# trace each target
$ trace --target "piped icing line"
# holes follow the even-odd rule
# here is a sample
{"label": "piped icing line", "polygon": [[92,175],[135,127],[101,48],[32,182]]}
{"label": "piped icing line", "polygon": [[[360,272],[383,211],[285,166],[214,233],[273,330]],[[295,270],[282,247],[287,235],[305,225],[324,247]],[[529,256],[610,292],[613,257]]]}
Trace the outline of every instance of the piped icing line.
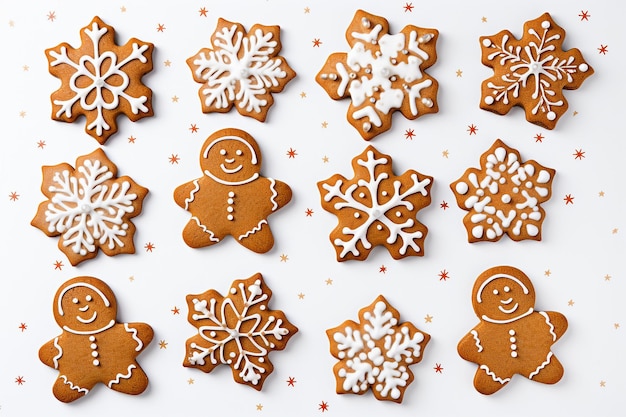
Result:
{"label": "piped icing line", "polygon": [[244,239],[257,232],[261,230],[263,224],[268,224],[268,222],[264,219],[262,219],[254,228],[244,234],[240,235],[237,239],[240,240]]}
{"label": "piped icing line", "polygon": [[550,328],[550,334],[551,334],[553,338],[553,342],[557,340],[557,336],[555,332],[554,331],[554,326],[551,322],[546,312],[541,311],[541,312],[538,313],[544,316],[546,323]]}
{"label": "piped icing line", "polygon": [[137,367],[133,364],[130,364],[127,369],[127,373],[126,374],[118,373],[114,379],[108,382],[108,387],[111,388],[113,384],[119,384],[121,379],[129,379],[132,375],[132,370]]}
{"label": "piped icing line", "polygon": [[534,309],[532,307],[524,313],[518,316],[514,317],[510,319],[502,320],[493,319],[483,314],[481,318],[485,321],[498,324],[504,324],[513,322],[525,317],[533,313]]}
{"label": "piped icing line", "polygon": [[85,388],[80,387],[75,385],[70,381],[68,379],[65,375],[61,375],[60,374],[59,379],[63,379],[64,383],[67,385],[69,385],[70,389],[73,390],[80,392],[84,392],[86,395],[89,391],[89,390]]}
{"label": "piped icing line", "polygon": [[531,379],[535,376],[550,363],[551,357],[553,356],[553,352],[549,352],[545,361],[540,365],[530,374],[529,374],[528,378]]}
{"label": "piped icing line", "polygon": [[478,336],[478,332],[476,330],[472,330],[470,333],[473,337],[475,341],[475,344],[477,348],[477,352],[482,352],[483,348],[484,347],[480,344],[480,340]]}
{"label": "piped icing line", "polygon": [[87,335],[96,334],[104,331],[114,326],[116,322],[114,321],[116,320],[111,320],[108,324],[99,329],[88,331],[80,331],[69,328],[67,325],[63,326],[63,329],[71,333],[79,335]]}
{"label": "piped icing line", "polygon": [[134,351],[140,351],[143,347],[143,343],[137,336],[138,332],[136,328],[132,328],[127,324],[129,323],[124,323],[124,327],[127,332],[132,333],[132,338],[137,342],[137,346]]}
{"label": "piped icing line", "polygon": [[54,341],[53,342],[54,347],[58,350],[58,354],[55,356],[54,356],[52,360],[53,360],[54,368],[57,369],[58,369],[58,361],[63,355],[63,351],[62,347],[58,344],[58,337],[55,337]]}
{"label": "piped icing line", "polygon": [[189,204],[195,200],[195,194],[200,190],[199,179],[194,179],[193,183],[195,187],[190,193],[188,198],[185,199],[185,209],[189,211]]}
{"label": "piped icing line", "polygon": [[497,377],[495,373],[490,370],[488,366],[484,364],[480,366],[480,369],[484,370],[486,374],[490,376],[493,380],[493,381],[498,382],[503,385],[511,380],[511,378],[504,378]]}
{"label": "piped icing line", "polygon": [[203,230],[203,232],[210,234],[209,239],[213,242],[218,242],[221,240],[218,238],[216,238],[214,232],[210,230],[204,225],[200,222],[199,218],[195,216],[192,216],[191,219],[195,221],[198,226]]}
{"label": "piped icing line", "polygon": [[270,189],[272,193],[270,197],[270,201],[271,201],[273,205],[272,207],[272,211],[274,211],[279,208],[279,206],[275,200],[275,197],[279,196],[275,188],[276,181],[271,178],[267,178],[270,182]]}

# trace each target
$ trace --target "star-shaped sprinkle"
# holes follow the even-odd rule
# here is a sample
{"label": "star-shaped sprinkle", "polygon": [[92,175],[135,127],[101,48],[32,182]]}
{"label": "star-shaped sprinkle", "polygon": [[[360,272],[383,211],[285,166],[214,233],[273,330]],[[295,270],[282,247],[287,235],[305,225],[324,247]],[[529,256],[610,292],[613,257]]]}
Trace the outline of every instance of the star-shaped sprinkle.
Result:
{"label": "star-shaped sprinkle", "polygon": [[171,67],[171,63],[172,64],[170,60],[165,60],[163,63],[165,67]]}
{"label": "star-shaped sprinkle", "polygon": [[581,21],[588,21],[591,16],[588,11],[584,11],[582,9],[579,15],[578,15],[581,19]]}
{"label": "star-shaped sprinkle", "polygon": [[179,97],[175,95],[171,97],[171,101],[175,103],[178,103],[179,99]]}
{"label": "star-shaped sprinkle", "polygon": [[612,234],[617,234],[619,229],[618,228],[614,228],[613,230],[612,228]]}
{"label": "star-shaped sprinkle", "polygon": [[301,99],[302,98],[306,98],[307,96],[306,92],[302,91],[300,94]]}
{"label": "star-shaped sprinkle", "polygon": [[199,129],[196,124],[191,124],[190,128],[188,129],[192,132],[190,133],[197,133]]}
{"label": "star-shaped sprinkle", "polygon": [[432,316],[428,314],[424,317],[425,323],[432,323],[433,317],[434,316]]}
{"label": "star-shaped sprinkle", "polygon": [[482,24],[483,23],[486,23],[487,21],[487,17],[483,16],[481,19]]}
{"label": "star-shaped sprinkle", "polygon": [[614,327],[616,330],[620,328],[620,324],[618,323],[614,323]]}
{"label": "star-shaped sprinkle", "polygon": [[304,299],[305,295],[304,293],[299,293],[298,295],[298,299]]}
{"label": "star-shaped sprinkle", "polygon": [[306,218],[307,217],[312,217],[313,213],[314,213],[312,209],[308,208],[305,211]]}
{"label": "star-shaped sprinkle", "polygon": [[440,271],[438,275],[440,281],[446,281],[450,278],[449,273],[448,271],[444,269],[445,270]]}
{"label": "star-shaped sprinkle", "polygon": [[134,282],[135,278],[134,276],[131,276],[128,278],[131,283]]}
{"label": "star-shaped sprinkle", "polygon": [[62,270],[63,266],[64,266],[62,261],[56,260],[54,264],[54,269],[57,270]]}
{"label": "star-shaped sprinkle", "polygon": [[444,368],[443,368],[441,364],[437,363],[436,363],[434,368],[432,369],[434,369],[436,373],[442,373]]}
{"label": "star-shaped sprinkle", "polygon": [[602,388],[606,387],[606,381],[602,380],[601,382],[600,380],[600,387],[604,387]]}
{"label": "star-shaped sprinkle", "polygon": [[534,137],[536,143],[537,142],[542,143],[542,142],[544,138],[544,137],[541,133],[537,133]]}
{"label": "star-shaped sprinkle", "polygon": [[14,27],[15,23],[13,20],[9,20],[9,27],[12,27],[10,28]]}
{"label": "star-shaped sprinkle", "polygon": [[25,118],[27,113],[25,112],[27,111],[20,111],[19,113],[19,117],[24,118]]}
{"label": "star-shaped sprinkle", "polygon": [[22,69],[23,69],[24,72],[28,72],[29,70],[29,66],[27,65],[23,65]]}
{"label": "star-shaped sprinkle", "polygon": [[477,133],[478,127],[476,125],[472,124],[471,123],[468,127],[467,131],[469,132],[469,135],[476,135]]}
{"label": "star-shaped sprinkle", "polygon": [[199,11],[198,10],[199,16],[203,17],[207,17],[208,9],[207,11],[206,7],[202,7]]}
{"label": "star-shaped sprinkle", "polygon": [[180,309],[176,306],[174,306],[171,310],[172,314],[175,315],[181,314],[180,313]]}
{"label": "star-shaped sprinkle", "polygon": [[187,381],[188,384],[191,385],[195,383],[193,382],[195,382],[193,378],[189,378]]}
{"label": "star-shaped sprinkle", "polygon": [[585,152],[581,149],[575,149],[575,153],[573,155],[575,159],[577,159],[582,160],[584,157],[585,159]]}
{"label": "star-shaped sprinkle", "polygon": [[179,158],[178,154],[171,154],[171,155],[168,159],[171,165],[172,164],[178,164],[180,160],[180,156]]}
{"label": "star-shaped sprinkle", "polygon": [[131,135],[132,136],[128,137],[128,143],[134,144],[136,140],[136,138],[135,137]]}
{"label": "star-shaped sprinkle", "polygon": [[328,123],[327,121],[323,121],[321,124],[322,128],[326,128],[328,127]]}
{"label": "star-shaped sprinkle", "polygon": [[56,18],[56,16],[55,11],[50,11],[47,15],[47,20],[51,21],[53,23]]}
{"label": "star-shaped sprinkle", "polygon": [[164,24],[157,24],[157,32],[164,32],[165,28],[166,29]]}
{"label": "star-shaped sprinkle", "polygon": [[37,142],[37,147],[41,149],[44,149],[46,145],[46,142],[43,140],[41,140]]}
{"label": "star-shaped sprinkle", "polygon": [[146,252],[152,252],[154,248],[155,250],[155,245],[153,243],[149,242],[147,242],[144,246],[144,247],[146,250]]}
{"label": "star-shaped sprinkle", "polygon": [[288,157],[289,158],[295,158],[297,155],[297,153],[295,149],[291,148],[290,147],[286,154]]}
{"label": "star-shaped sprinkle", "polygon": [[462,77],[463,71],[461,69],[457,69],[456,72],[456,76],[458,77]]}
{"label": "star-shaped sprinkle", "polygon": [[604,191],[600,191],[598,194],[599,197],[603,197],[605,196],[605,192]]}
{"label": "star-shaped sprinkle", "polygon": [[574,198],[571,194],[567,194],[564,198],[563,200],[564,200],[566,205],[570,204],[574,204],[574,201],[573,201],[575,197]]}
{"label": "star-shaped sprinkle", "polygon": [[328,411],[329,405],[327,402],[323,401],[318,405],[318,410],[320,410],[322,412]]}
{"label": "star-shaped sprinkle", "polygon": [[323,164],[324,163],[328,163],[329,161],[329,159],[326,155],[322,157]]}
{"label": "star-shaped sprinkle", "polygon": [[17,327],[22,331],[20,332],[24,332],[27,328],[27,327],[26,323],[20,323],[20,326]]}
{"label": "star-shaped sprinkle", "polygon": [[544,275],[548,277],[551,275],[551,271],[552,270],[548,269],[544,271]]}
{"label": "star-shaped sprinkle", "polygon": [[19,199],[20,195],[16,192],[14,191],[9,194],[9,200],[12,201],[17,201]]}
{"label": "star-shaped sprinkle", "polygon": [[124,13],[128,10],[126,8],[125,6],[121,6],[120,9],[121,12]]}
{"label": "star-shaped sprinkle", "polygon": [[280,257],[280,262],[287,262],[288,260],[288,255],[284,254],[281,254]]}
{"label": "star-shaped sprinkle", "polygon": [[447,149],[442,151],[442,157],[446,158],[447,160],[449,157],[449,149],[448,151]]}
{"label": "star-shaped sprinkle", "polygon": [[385,274],[387,270],[387,267],[385,265],[381,265],[379,268],[379,273],[381,273]]}
{"label": "star-shaped sprinkle", "polygon": [[602,43],[598,49],[599,53],[599,54],[606,55],[608,52],[608,45],[603,45]]}
{"label": "star-shaped sprinkle", "polygon": [[310,12],[310,8],[309,7],[305,7],[304,9],[304,13],[307,14],[311,13]]}
{"label": "star-shaped sprinkle", "polygon": [[319,38],[315,38],[312,42],[313,43],[313,47],[321,47],[319,46],[323,43],[322,42]]}
{"label": "star-shaped sprinkle", "polygon": [[405,12],[412,12],[414,7],[412,4],[407,2],[403,7]]}
{"label": "star-shaped sprinkle", "polygon": [[604,280],[606,281],[610,281],[612,277],[610,276],[612,275],[607,274],[604,276]]}
{"label": "star-shaped sprinkle", "polygon": [[331,285],[333,284],[333,280],[330,278],[329,278],[325,280],[326,285]]}
{"label": "star-shaped sprinkle", "polygon": [[568,304],[569,307],[574,306],[575,302],[571,299],[570,299],[567,304]]}
{"label": "star-shaped sprinkle", "polygon": [[449,206],[447,202],[446,201],[442,201],[442,203],[440,203],[440,208],[444,210],[445,210],[450,207]]}
{"label": "star-shaped sprinkle", "polygon": [[17,376],[19,377],[15,378],[15,383],[17,383],[19,385],[23,385],[26,381],[23,376]]}
{"label": "star-shaped sprinkle", "polygon": [[259,404],[256,405],[256,410],[258,411],[262,411],[263,407],[263,405],[259,403]]}
{"label": "star-shaped sprinkle", "polygon": [[407,129],[404,134],[405,137],[408,141],[409,139],[411,140],[416,136],[414,132],[414,129]]}
{"label": "star-shaped sprinkle", "polygon": [[289,376],[288,379],[289,380],[286,380],[288,386],[295,387],[295,383],[297,382],[294,377]]}
{"label": "star-shaped sprinkle", "polygon": [[168,343],[164,340],[160,340],[158,346],[159,344],[159,349],[167,349],[167,347]]}

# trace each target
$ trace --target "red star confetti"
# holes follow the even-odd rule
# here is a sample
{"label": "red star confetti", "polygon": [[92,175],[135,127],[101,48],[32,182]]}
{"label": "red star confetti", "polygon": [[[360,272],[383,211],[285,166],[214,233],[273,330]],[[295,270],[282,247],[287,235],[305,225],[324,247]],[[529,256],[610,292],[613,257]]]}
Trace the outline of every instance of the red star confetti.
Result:
{"label": "red star confetti", "polygon": [[571,194],[567,194],[564,198],[563,200],[564,200],[566,205],[569,204],[574,204],[574,201],[573,201],[575,197],[574,198]]}
{"label": "red star confetti", "polygon": [[128,143],[130,143],[134,144],[136,140],[136,138],[135,137],[131,135],[128,139]]}
{"label": "red star confetti", "polygon": [[196,124],[191,124],[191,127],[188,129],[192,132],[190,133],[197,133],[199,128],[198,128]]}
{"label": "red star confetti", "polygon": [[469,135],[476,135],[476,133],[478,129],[478,127],[473,124],[469,125],[467,130],[469,133]]}
{"label": "red star confetti", "polygon": [[446,281],[450,278],[449,273],[448,271],[444,269],[445,270],[440,271],[438,275],[441,282],[442,281]]}
{"label": "red star confetti", "polygon": [[442,372],[444,368],[440,365],[442,364],[436,363],[434,368],[432,369],[434,369],[436,373],[442,373]]}
{"label": "red star confetti", "polygon": [[289,148],[289,149],[286,154],[289,158],[295,158],[297,156],[297,152],[293,148]]}
{"label": "red star confetti", "polygon": [[46,147],[46,142],[42,140],[41,140],[37,142],[37,147],[41,149],[44,149],[45,145]]}
{"label": "red star confetti", "polygon": [[600,55],[601,54],[606,55],[606,54],[608,51],[608,45],[602,45],[602,43],[598,49]]}
{"label": "red star confetti", "polygon": [[407,2],[403,7],[405,12],[412,12],[414,7],[412,4]]}
{"label": "red star confetti", "polygon": [[322,42],[319,38],[315,38],[312,42],[313,43],[313,47],[321,47],[319,46],[323,43]]}
{"label": "red star confetti", "polygon": [[305,211],[305,215],[308,217],[312,217],[313,213],[314,213],[312,209],[308,208]]}
{"label": "red star confetti", "polygon": [[64,266],[62,262],[62,261],[57,260],[54,264],[54,269],[57,270],[62,270],[63,266]]}
{"label": "red star confetti", "polygon": [[580,159],[581,161],[584,157],[585,159],[585,152],[580,149],[575,149],[575,153],[573,155],[575,159]]}
{"label": "red star confetti", "polygon": [[180,157],[179,158],[178,154],[172,154],[168,159],[171,164],[178,164]]}
{"label": "red star confetti", "polygon": [[180,309],[176,306],[174,306],[171,310],[172,314],[175,315],[181,314],[180,313]]}
{"label": "red star confetti", "polygon": [[16,192],[11,192],[9,195],[10,202],[11,201],[16,201],[18,200],[20,195]]}
{"label": "red star confetti", "polygon": [[404,134],[405,137],[408,141],[409,139],[411,140],[416,136],[414,132],[414,129],[407,129]]}
{"label": "red star confetti", "polygon": [[295,378],[290,376],[287,381],[286,380],[288,386],[294,387],[296,382]]}
{"label": "red star confetti", "polygon": [[542,142],[544,138],[544,136],[540,133],[539,133],[535,135],[534,138],[536,142],[542,143]]}
{"label": "red star confetti", "polygon": [[17,376],[19,377],[15,378],[15,382],[19,385],[23,385],[26,382],[23,376]]}
{"label": "red star confetti", "polygon": [[203,7],[198,11],[199,15],[199,16],[203,17],[207,17],[208,10],[204,7]]}
{"label": "red star confetti", "polygon": [[18,327],[21,331],[22,332],[23,332],[27,329],[27,325],[25,323],[21,323]]}
{"label": "red star confetti", "polygon": [[50,11],[47,15],[47,20],[51,21],[53,23],[56,18],[56,16],[55,11]]}
{"label": "red star confetti", "polygon": [[150,242],[146,243],[144,247],[146,250],[146,252],[152,252],[154,248],[155,250],[155,245],[153,243]]}
{"label": "red star confetti", "polygon": [[318,410],[320,410],[322,412],[328,411],[329,405],[327,402],[323,401],[319,404]]}
{"label": "red star confetti", "polygon": [[379,273],[384,273],[382,274],[386,273],[387,269],[388,268],[384,265],[381,265],[379,269]]}
{"label": "red star confetti", "polygon": [[445,210],[450,207],[449,206],[447,202],[446,201],[442,201],[441,205],[440,203],[440,209],[441,207],[444,211]]}
{"label": "red star confetti", "polygon": [[581,21],[588,21],[591,16],[588,11],[582,11],[582,9],[579,15],[578,15],[581,19]]}
{"label": "red star confetti", "polygon": [[164,24],[158,24],[157,27],[157,32],[164,32],[165,28],[166,29]]}

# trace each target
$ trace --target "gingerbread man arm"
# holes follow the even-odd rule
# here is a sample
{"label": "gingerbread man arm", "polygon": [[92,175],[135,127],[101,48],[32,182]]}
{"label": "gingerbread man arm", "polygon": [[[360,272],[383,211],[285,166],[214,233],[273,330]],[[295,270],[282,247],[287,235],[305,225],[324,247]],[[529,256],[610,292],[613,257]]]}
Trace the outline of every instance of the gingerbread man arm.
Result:
{"label": "gingerbread man arm", "polygon": [[483,349],[480,338],[480,334],[478,331],[478,327],[479,326],[475,327],[460,340],[457,346],[457,350],[459,354],[462,358],[471,362],[478,363],[481,357],[481,353]]}
{"label": "gingerbread man arm", "polygon": [[182,208],[186,210],[188,209],[188,205],[191,200],[190,197],[192,194],[199,190],[199,185],[198,180],[194,180],[181,185],[177,187],[174,191],[174,199],[177,204]]}
{"label": "gingerbread man arm", "polygon": [[278,205],[273,211],[277,210],[289,203],[292,197],[292,191],[288,184],[278,180],[274,180],[275,182],[272,187],[272,189],[277,195],[273,197],[272,201],[273,201]]}
{"label": "gingerbread man arm", "polygon": [[39,357],[42,363],[52,368],[57,369],[58,367],[58,363],[57,361],[60,356],[58,355],[62,354],[62,350],[58,347],[57,338],[55,338],[45,343],[39,350]]}
{"label": "gingerbread man arm", "polygon": [[554,341],[558,340],[565,332],[568,327],[568,323],[566,317],[562,314],[558,312],[549,311],[545,313],[549,320],[550,324],[554,327],[552,330],[556,336],[555,337]]}
{"label": "gingerbread man arm", "polygon": [[145,323],[135,322],[137,323],[125,323],[124,326],[126,330],[131,336],[137,344],[136,351],[140,352],[146,348],[148,344],[152,341],[154,334],[152,327]]}

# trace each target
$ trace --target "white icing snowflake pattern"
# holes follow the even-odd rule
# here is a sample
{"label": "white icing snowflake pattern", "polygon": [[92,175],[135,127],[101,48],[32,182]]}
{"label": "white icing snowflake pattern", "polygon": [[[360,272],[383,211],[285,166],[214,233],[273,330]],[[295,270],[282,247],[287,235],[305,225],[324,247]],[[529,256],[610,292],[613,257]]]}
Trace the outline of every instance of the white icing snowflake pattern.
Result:
{"label": "white icing snowflake pattern", "polygon": [[350,96],[351,102],[348,112],[348,120],[361,134],[364,139],[369,140],[391,127],[391,113],[399,109],[408,119],[415,119],[421,115],[438,111],[436,100],[438,85],[436,80],[423,71],[433,65],[436,59],[435,45],[438,37],[438,31],[434,29],[425,29],[410,25],[405,27],[401,32],[393,35],[388,33],[388,23],[386,19],[358,10],[345,34],[352,49],[347,53],[333,53],[315,79],[324,88],[331,98],[336,100]]}
{"label": "white icing snowflake pattern", "polygon": [[202,84],[199,93],[203,112],[227,112],[236,103],[238,112],[264,122],[270,106],[274,103],[270,93],[280,92],[289,81],[295,77],[295,73],[289,66],[284,58],[277,55],[280,50],[280,27],[255,25],[248,35],[241,24],[220,19],[212,38],[212,49],[204,48],[187,60],[195,81]]}
{"label": "white icing snowflake pattern", "polygon": [[562,93],[562,89],[577,89],[585,79],[593,73],[593,69],[585,62],[580,52],[576,49],[566,51],[562,50],[565,33],[552,19],[547,13],[537,19],[527,22],[524,27],[524,35],[518,42],[508,30],[489,37],[481,37],[482,59],[484,65],[494,68],[494,76],[483,82],[481,108],[501,114],[506,114],[512,106],[518,105],[524,107],[529,121],[549,129],[554,128],[558,119],[567,109],[567,103]]}
{"label": "white icing snowflake pattern", "polygon": [[469,212],[464,219],[469,241],[474,242],[484,240],[497,242],[505,233],[512,239],[517,241],[525,239],[541,240],[541,227],[546,213],[540,205],[551,197],[551,185],[556,172],[533,161],[522,162],[519,152],[509,147],[499,139],[481,157],[481,169],[469,168],[462,177],[451,185],[459,207]]}
{"label": "white icing snowflake pattern", "polygon": [[274,369],[268,358],[269,351],[284,349],[289,339],[299,330],[289,322],[281,311],[269,310],[267,305],[272,294],[263,281],[261,274],[256,274],[250,278],[233,282],[228,296],[223,297],[213,289],[202,294],[186,296],[189,309],[188,321],[198,329],[198,334],[187,340],[187,355],[183,366],[199,368],[205,372],[210,372],[220,364],[227,364],[232,368],[234,380],[260,390],[265,380]]}
{"label": "white icing snowflake pattern", "polygon": [[47,50],[50,72],[62,80],[63,86],[52,95],[53,111],[53,119],[72,122],[83,114],[87,117],[86,132],[103,144],[117,129],[115,122],[116,115],[123,112],[133,121],[153,114],[151,106],[150,90],[141,84],[141,77],[152,69],[152,55],[153,45],[133,39],[125,46],[119,47],[114,44],[114,29],[95,16],[91,23],[81,31],[82,45],[78,50],[65,43],[51,49]]}
{"label": "white icing snowflake pattern", "polygon": [[424,350],[430,339],[429,335],[421,331],[409,322],[399,324],[399,313],[387,301],[383,296],[379,296],[370,306],[361,309],[359,313],[360,324],[349,320],[337,327],[327,330],[327,335],[331,345],[331,352],[339,361],[334,367],[337,383],[337,393],[348,393],[363,394],[371,387],[376,399],[401,402],[406,389],[413,379],[413,375],[408,367],[422,360]]}
{"label": "white icing snowflake pattern", "polygon": [[117,168],[106,156],[102,150],[98,149],[91,154],[78,158],[75,169],[66,164],[49,167],[44,167],[43,192],[50,199],[40,204],[38,212],[32,223],[50,236],[60,236],[59,247],[72,261],[77,254],[81,260],[88,259],[95,256],[99,248],[109,255],[119,253],[134,253],[134,246],[132,241],[134,229],[130,219],[140,213],[142,201],[148,190],[136,184],[130,177],[115,178]]}
{"label": "white icing snowflake pattern", "polygon": [[410,255],[423,256],[423,245],[428,229],[416,219],[417,211],[431,203],[430,189],[432,185],[432,177],[425,176],[413,170],[409,170],[400,176],[394,176],[390,157],[379,153],[374,147],[370,146],[362,154],[354,158],[355,177],[349,180],[338,174],[324,181],[318,183],[324,209],[338,216],[339,223],[329,236],[335,247],[338,262],[350,259],[366,259],[373,247],[379,245],[386,246],[395,260]]}

